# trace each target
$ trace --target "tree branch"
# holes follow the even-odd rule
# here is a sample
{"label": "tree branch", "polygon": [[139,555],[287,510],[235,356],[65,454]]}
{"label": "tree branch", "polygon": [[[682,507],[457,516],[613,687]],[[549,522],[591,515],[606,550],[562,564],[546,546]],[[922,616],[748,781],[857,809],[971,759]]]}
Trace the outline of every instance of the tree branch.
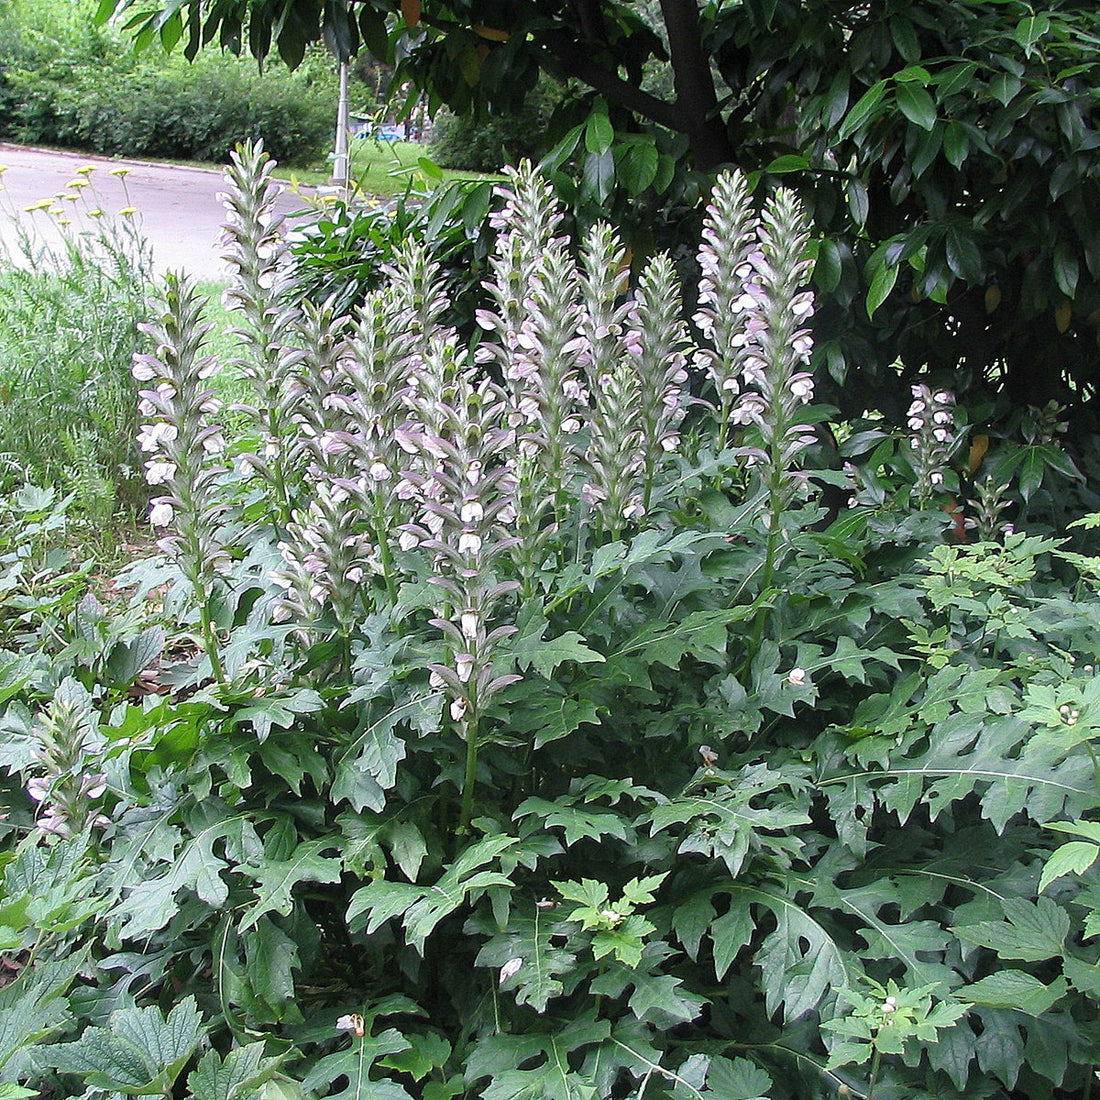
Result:
{"label": "tree branch", "polygon": [[598,62],[584,45],[563,32],[554,31],[539,36],[538,42],[558,63],[567,75],[584,83],[608,99],[649,120],[674,131],[684,131],[683,122],[676,106],[649,94],[614,71]]}
{"label": "tree branch", "polygon": [[659,0],[668,38],[676,100],[676,112],[684,120],[678,128],[689,134],[698,166],[706,170],[733,159],[733,150],[730,144],[726,127],[720,115],[709,59],[703,47],[698,4],[695,0]]}

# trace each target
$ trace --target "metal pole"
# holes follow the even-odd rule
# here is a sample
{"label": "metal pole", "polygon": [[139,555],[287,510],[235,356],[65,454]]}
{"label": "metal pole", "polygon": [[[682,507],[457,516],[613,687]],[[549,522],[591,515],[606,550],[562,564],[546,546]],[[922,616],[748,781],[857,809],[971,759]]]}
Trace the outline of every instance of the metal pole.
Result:
{"label": "metal pole", "polygon": [[346,190],[349,182],[348,141],[348,62],[341,62],[339,68],[339,93],[333,166],[333,184]]}

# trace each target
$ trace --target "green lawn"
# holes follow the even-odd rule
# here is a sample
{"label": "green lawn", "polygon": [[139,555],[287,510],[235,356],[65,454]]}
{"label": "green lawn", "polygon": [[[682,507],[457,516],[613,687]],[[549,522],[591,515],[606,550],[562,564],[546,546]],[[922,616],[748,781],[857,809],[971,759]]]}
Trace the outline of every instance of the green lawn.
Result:
{"label": "green lawn", "polygon": [[[403,194],[410,181],[422,186],[459,179],[485,178],[477,173],[435,168],[428,159],[427,146],[413,142],[353,138],[350,143],[351,163],[351,176],[362,194],[390,196]],[[315,186],[327,184],[331,177],[331,163],[309,169],[277,171],[277,175],[292,182]],[[429,168],[426,173],[420,164],[422,160],[428,162]]]}

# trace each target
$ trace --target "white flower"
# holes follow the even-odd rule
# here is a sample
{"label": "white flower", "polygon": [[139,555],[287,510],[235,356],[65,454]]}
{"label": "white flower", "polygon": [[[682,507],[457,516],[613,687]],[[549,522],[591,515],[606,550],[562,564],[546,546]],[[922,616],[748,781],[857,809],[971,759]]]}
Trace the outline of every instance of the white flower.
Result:
{"label": "white flower", "polygon": [[172,504],[166,501],[159,501],[153,505],[149,517],[150,524],[155,527],[163,527],[169,525],[173,519],[174,511]]}
{"label": "white flower", "polygon": [[575,434],[580,431],[581,423],[579,419],[575,417],[568,417],[561,423],[561,431],[566,434]]}
{"label": "white flower", "polygon": [[788,683],[794,686],[805,686],[806,672],[803,668],[797,667],[790,670],[786,678]]}
{"label": "white flower", "polygon": [[480,621],[480,613],[475,609],[470,608],[463,611],[460,618],[461,626],[461,631],[464,637],[471,640],[477,637]]}
{"label": "white flower", "polygon": [[499,975],[499,984],[503,985],[506,981],[515,975],[523,967],[523,960],[519,957],[515,957],[510,959],[501,967]]}
{"label": "white flower", "polygon": [[790,379],[789,387],[792,395],[797,398],[807,402],[813,397],[814,389],[814,383],[812,377],[808,374],[802,373],[794,376]]}
{"label": "white flower", "polygon": [[452,720],[458,722],[467,714],[468,704],[464,698],[457,698],[450,704],[449,711]]}
{"label": "white flower", "polygon": [[135,380],[144,382],[151,381],[157,377],[157,371],[146,361],[136,361],[133,366],[131,372]]}
{"label": "white flower", "polygon": [[152,460],[146,464],[146,482],[151,485],[158,485],[168,481],[176,474],[176,464],[170,461],[158,460]]}
{"label": "white flower", "polygon": [[362,1037],[365,1033],[365,1022],[363,1016],[359,1014],[346,1014],[339,1017],[336,1022],[335,1026],[337,1031],[354,1031],[357,1037]]}
{"label": "white flower", "polygon": [[391,476],[391,472],[386,464],[381,461],[374,461],[369,468],[369,474],[372,480],[376,482],[382,482],[388,480]]}
{"label": "white flower", "polygon": [[420,543],[420,539],[414,532],[403,530],[399,536],[399,546],[402,551],[408,551],[417,547]]}
{"label": "white flower", "polygon": [[476,523],[482,520],[484,513],[484,509],[480,502],[476,501],[469,501],[463,504],[460,511],[460,518],[463,523]]}
{"label": "white flower", "polygon": [[344,576],[345,580],[352,584],[359,584],[363,578],[364,572],[362,568],[358,566],[354,566],[345,571]]}
{"label": "white flower", "polygon": [[482,540],[480,536],[474,532],[469,531],[465,531],[459,536],[458,545],[458,549],[460,553],[476,554],[480,552],[482,545]]}
{"label": "white flower", "polygon": [[164,421],[142,426],[137,437],[140,448],[144,452],[150,452],[158,449],[161,443],[174,441],[178,434],[175,425]]}
{"label": "white flower", "polygon": [[474,659],[473,655],[468,653],[455,654],[456,673],[460,682],[465,683],[469,681],[473,672]]}

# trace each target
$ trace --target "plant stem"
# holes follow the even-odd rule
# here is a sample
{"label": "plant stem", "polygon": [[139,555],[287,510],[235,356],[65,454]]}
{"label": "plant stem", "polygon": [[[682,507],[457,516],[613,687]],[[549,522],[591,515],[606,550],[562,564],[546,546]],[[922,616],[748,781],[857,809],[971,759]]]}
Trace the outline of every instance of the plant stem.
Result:
{"label": "plant stem", "polygon": [[471,713],[464,719],[466,738],[466,756],[459,824],[456,833],[461,837],[468,833],[473,810],[473,799],[476,782],[478,751],[478,724],[475,706],[471,699]]}
{"label": "plant stem", "polygon": [[881,1052],[877,1047],[873,1053],[868,1091],[865,1100],[873,1100],[874,1093],[881,1064]]}

